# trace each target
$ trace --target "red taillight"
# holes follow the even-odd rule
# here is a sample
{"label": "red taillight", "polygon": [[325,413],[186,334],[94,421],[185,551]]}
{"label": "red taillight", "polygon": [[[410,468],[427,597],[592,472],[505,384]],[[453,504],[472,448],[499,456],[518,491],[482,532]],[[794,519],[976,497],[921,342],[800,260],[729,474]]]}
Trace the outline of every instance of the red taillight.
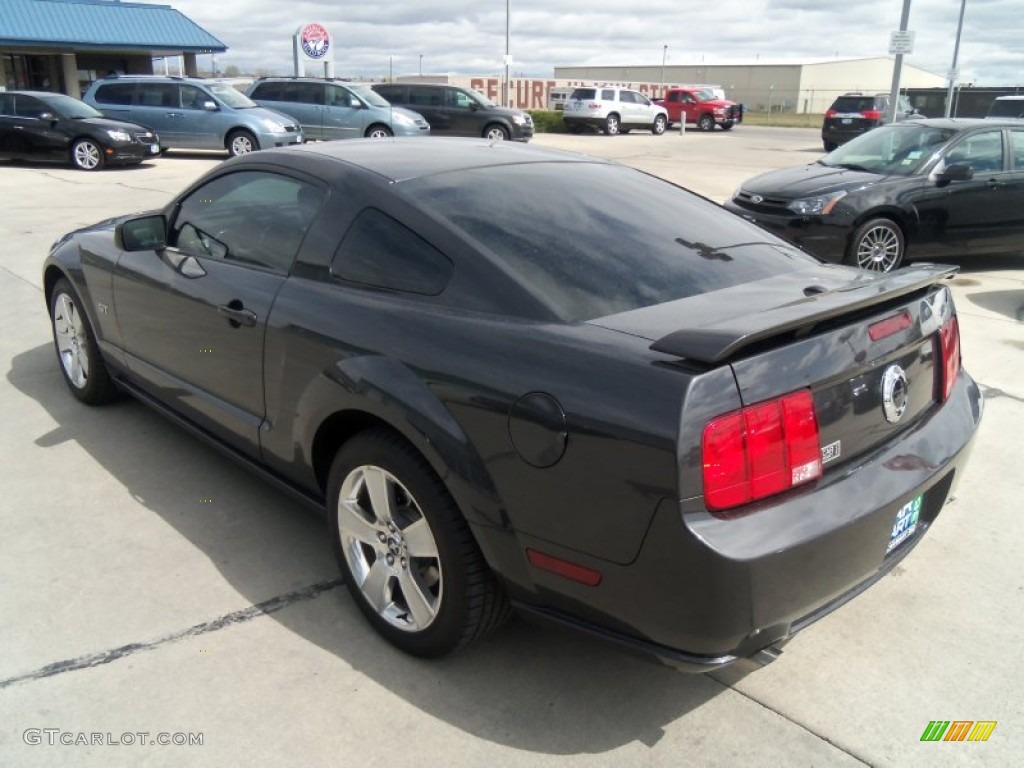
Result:
{"label": "red taillight", "polygon": [[945,402],[949,398],[960,368],[961,356],[958,320],[955,314],[940,329],[943,371],[942,390],[942,401]]}
{"label": "red taillight", "polygon": [[882,112],[878,110],[864,110],[859,114],[866,119],[871,120],[879,120],[882,116]]}
{"label": "red taillight", "polygon": [[908,311],[905,310],[897,314],[872,324],[868,327],[869,336],[872,341],[878,341],[910,327],[912,323],[910,315]]}
{"label": "red taillight", "polygon": [[827,118],[831,118],[833,117],[837,114],[836,110],[832,109],[828,109],[823,117]]}
{"label": "red taillight", "polygon": [[706,505],[711,510],[723,510],[773,495],[821,476],[822,472],[818,427],[811,393],[807,390],[801,390],[775,400],[759,403],[714,419],[705,426],[702,442],[704,492]]}

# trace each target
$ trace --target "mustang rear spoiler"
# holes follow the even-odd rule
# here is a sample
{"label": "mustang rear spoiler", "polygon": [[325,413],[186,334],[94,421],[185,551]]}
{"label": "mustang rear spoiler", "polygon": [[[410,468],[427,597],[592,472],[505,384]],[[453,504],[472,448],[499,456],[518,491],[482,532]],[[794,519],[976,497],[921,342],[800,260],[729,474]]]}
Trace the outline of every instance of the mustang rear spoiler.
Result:
{"label": "mustang rear spoiler", "polygon": [[707,364],[717,364],[731,358],[741,350],[764,340],[852,313],[916,292],[942,280],[951,278],[958,273],[960,267],[932,264],[918,264],[881,277],[859,278],[839,289],[811,294],[806,297],[754,315],[740,315],[708,326],[677,330],[657,340],[650,346],[651,350]]}

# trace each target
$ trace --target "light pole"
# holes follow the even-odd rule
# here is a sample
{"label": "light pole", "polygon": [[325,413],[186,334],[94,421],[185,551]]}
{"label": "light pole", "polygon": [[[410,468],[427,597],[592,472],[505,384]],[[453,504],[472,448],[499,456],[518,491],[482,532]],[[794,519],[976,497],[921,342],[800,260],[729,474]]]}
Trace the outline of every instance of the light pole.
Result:
{"label": "light pole", "polygon": [[[900,79],[903,57],[903,53],[896,53],[890,95],[888,114],[889,122],[895,122],[898,109],[898,100]],[[900,32],[906,32],[908,25],[911,0],[904,0],[901,16],[900,28]]]}
{"label": "light pole", "polygon": [[507,107],[509,103],[509,84],[510,62],[511,57],[510,50],[510,0],[506,0],[506,39],[505,62],[505,72],[503,94],[503,106]]}
{"label": "light pole", "polygon": [[666,64],[668,44],[663,45],[663,56],[661,70],[661,77],[660,81],[661,91],[660,97],[665,97],[665,68]]}
{"label": "light pole", "polygon": [[419,54],[419,75],[421,79],[423,75],[423,69],[422,65],[423,61],[423,54]]}
{"label": "light pole", "polygon": [[949,74],[949,84],[946,101],[944,116],[948,118],[951,114],[954,88],[958,75],[958,56],[960,44],[962,28],[966,4],[966,0],[961,0],[961,5],[955,43],[952,65]]}

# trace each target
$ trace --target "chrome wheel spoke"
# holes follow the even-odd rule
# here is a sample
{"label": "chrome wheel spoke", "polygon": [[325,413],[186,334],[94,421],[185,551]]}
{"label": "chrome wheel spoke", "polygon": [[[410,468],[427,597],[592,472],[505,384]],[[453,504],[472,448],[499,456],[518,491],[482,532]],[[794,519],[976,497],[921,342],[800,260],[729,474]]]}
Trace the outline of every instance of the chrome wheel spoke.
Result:
{"label": "chrome wheel spoke", "polygon": [[360,587],[363,594],[378,613],[382,613],[387,607],[391,601],[390,586],[391,570],[383,558],[378,557],[371,567]]}
{"label": "chrome wheel spoke", "polygon": [[421,629],[429,625],[436,614],[433,597],[425,593],[409,570],[403,570],[398,577],[399,583],[412,621],[415,625],[414,629]]}
{"label": "chrome wheel spoke", "polygon": [[407,552],[412,558],[438,558],[437,547],[426,519],[422,517],[402,530]]}
{"label": "chrome wheel spoke", "polygon": [[393,489],[384,472],[377,467],[366,467],[363,471],[363,478],[369,497],[373,513],[377,520],[383,523],[390,523],[393,518]]}
{"label": "chrome wheel spoke", "polygon": [[337,514],[339,528],[341,533],[362,542],[375,546],[379,545],[379,535],[382,529],[374,523],[366,519],[356,500],[342,498],[339,503]]}

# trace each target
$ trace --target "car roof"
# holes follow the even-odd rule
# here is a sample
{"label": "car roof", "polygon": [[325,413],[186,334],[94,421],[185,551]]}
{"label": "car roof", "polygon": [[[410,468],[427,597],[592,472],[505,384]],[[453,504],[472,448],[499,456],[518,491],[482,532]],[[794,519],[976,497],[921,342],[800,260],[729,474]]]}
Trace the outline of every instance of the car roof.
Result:
{"label": "car roof", "polygon": [[335,160],[349,166],[356,166],[393,182],[405,181],[441,173],[482,168],[537,163],[587,163],[608,164],[607,161],[578,154],[507,142],[493,142],[486,139],[434,137],[409,137],[383,140],[375,139],[323,142],[269,150],[244,156],[258,162],[260,156],[274,155],[279,161],[287,154],[298,153],[316,155],[319,160]]}
{"label": "car roof", "polygon": [[[900,122],[892,124],[892,127],[911,127],[918,126],[946,128],[962,131],[977,127],[991,128],[1000,124],[1000,118],[926,118]],[[1012,120],[1006,118],[1005,123],[1008,127],[1014,124]]]}
{"label": "car roof", "polygon": [[1004,101],[1024,100],[1024,95],[1003,95],[1005,96],[1000,96],[995,99],[997,101]]}
{"label": "car roof", "polygon": [[[5,91],[0,91],[0,93],[5,93],[11,95],[21,95],[42,98],[58,96],[64,96],[65,94],[49,91],[27,90],[9,90]],[[67,98],[75,98],[70,96]]]}

